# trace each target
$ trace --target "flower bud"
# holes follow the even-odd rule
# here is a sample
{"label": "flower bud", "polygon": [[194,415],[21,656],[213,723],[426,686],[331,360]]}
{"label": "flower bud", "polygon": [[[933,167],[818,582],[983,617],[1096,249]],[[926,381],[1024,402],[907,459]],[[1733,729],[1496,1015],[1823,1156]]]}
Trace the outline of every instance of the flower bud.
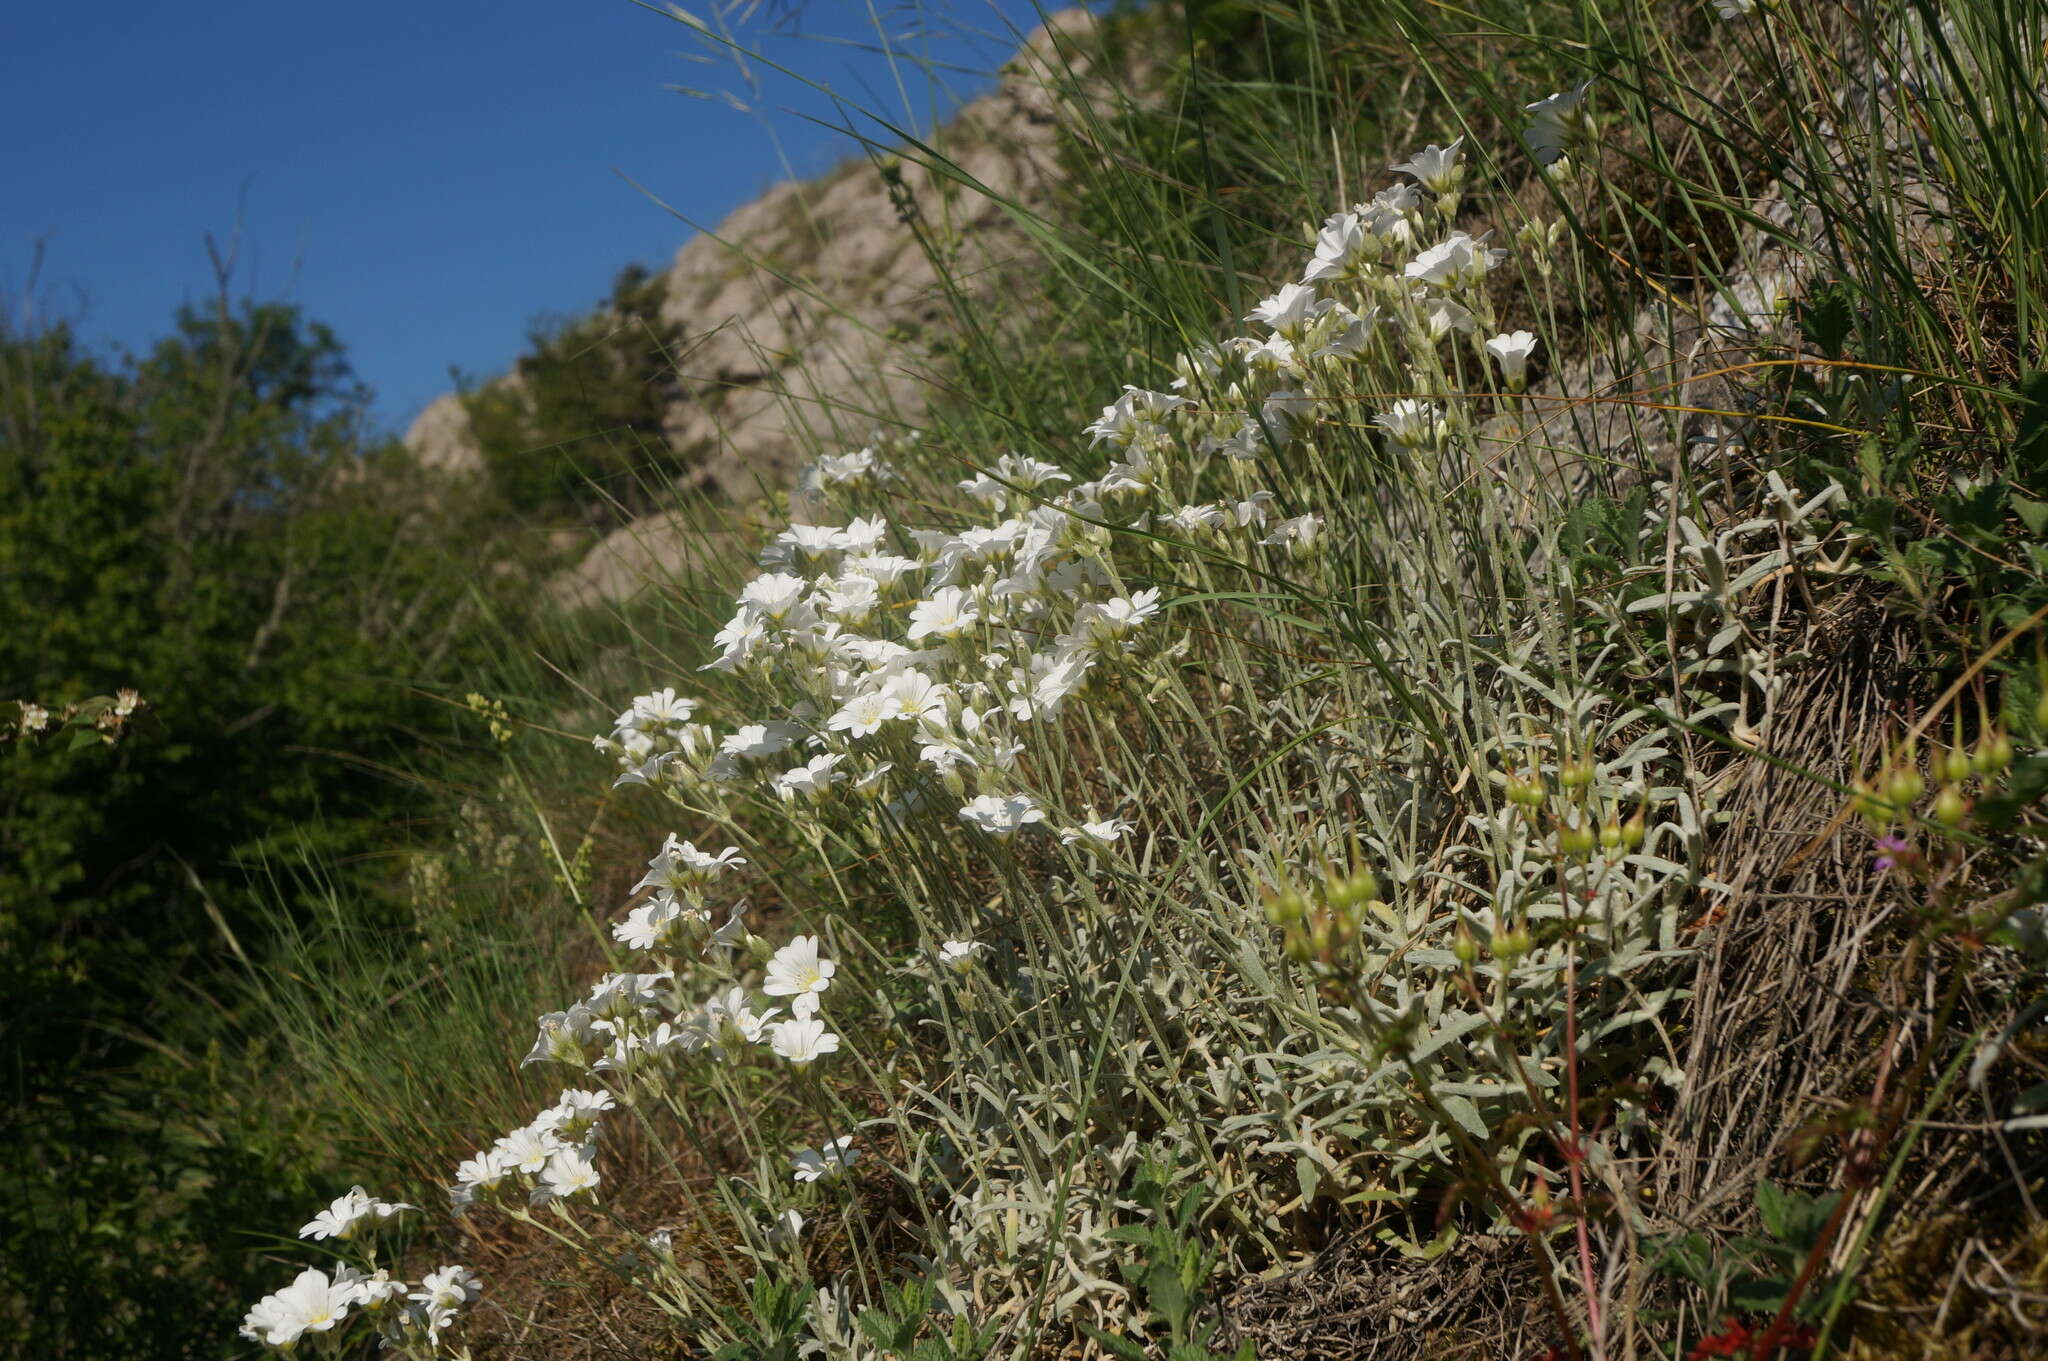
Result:
{"label": "flower bud", "polygon": [[1493,954],[1505,963],[1511,965],[1529,952],[1531,941],[1526,930],[1515,929],[1496,933],[1492,939],[1491,946]]}
{"label": "flower bud", "polygon": [[2001,772],[2011,764],[2013,753],[2012,744],[2003,732],[1995,729],[1986,733],[1979,743],[1973,758],[1973,766],[1980,775],[1989,775]]}
{"label": "flower bud", "polygon": [[1289,959],[1297,963],[1305,963],[1311,958],[1313,953],[1308,934],[1297,925],[1288,929],[1283,942],[1283,951]]}
{"label": "flower bud", "polygon": [[1972,772],[1971,755],[1960,744],[1943,752],[1934,762],[1936,772],[1941,779],[1950,783],[1958,783],[1969,778]]}
{"label": "flower bud", "polygon": [[1610,852],[1619,850],[1623,843],[1623,832],[1621,824],[1611,816],[1599,829],[1598,837],[1599,843],[1603,850]]}
{"label": "flower bud", "polygon": [[1944,785],[1937,796],[1933,808],[1933,817],[1943,825],[1952,828],[1958,827],[1968,815],[1970,808],[1969,802],[1958,787],[1953,783]]}
{"label": "flower bud", "polygon": [[1591,784],[1595,776],[1595,766],[1589,758],[1575,761],[1566,761],[1560,768],[1559,777],[1560,785],[1569,790],[1580,790]]}
{"label": "flower bud", "polygon": [[1622,825],[1622,840],[1625,847],[1630,850],[1639,849],[1645,841],[1646,829],[1644,815],[1639,811]]}
{"label": "flower bud", "polygon": [[1918,770],[1909,765],[1896,770],[1887,778],[1885,789],[1886,795],[1895,810],[1905,812],[1925,793],[1925,782]]}
{"label": "flower bud", "polygon": [[1309,938],[1313,956],[1317,958],[1327,958],[1330,953],[1333,937],[1332,923],[1328,916],[1317,916],[1309,926]]}
{"label": "flower bud", "polygon": [[1589,823],[1572,823],[1560,826],[1558,833],[1558,846],[1563,853],[1575,859],[1582,859],[1590,855],[1595,843],[1595,834]]}
{"label": "flower bud", "polygon": [[1478,944],[1468,931],[1461,928],[1452,944],[1452,952],[1461,967],[1469,969],[1476,963],[1479,953]]}
{"label": "flower bud", "polygon": [[1273,925],[1284,927],[1297,923],[1306,915],[1308,906],[1302,895],[1290,886],[1269,897],[1266,902],[1266,912],[1268,919]]}

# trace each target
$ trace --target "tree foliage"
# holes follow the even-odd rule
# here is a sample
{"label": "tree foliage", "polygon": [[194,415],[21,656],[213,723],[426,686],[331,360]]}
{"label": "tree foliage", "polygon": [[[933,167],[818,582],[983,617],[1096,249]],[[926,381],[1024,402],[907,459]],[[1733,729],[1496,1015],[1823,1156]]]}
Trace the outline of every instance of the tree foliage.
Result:
{"label": "tree foliage", "polygon": [[0,1018],[14,1159],[0,1183],[0,1349],[41,1356],[213,1354],[228,1335],[250,1243],[216,1231],[262,1201],[307,1193],[283,1156],[295,1132],[209,1104],[210,999],[230,946],[261,960],[253,884],[309,850],[373,885],[392,830],[418,806],[404,770],[423,737],[454,734],[450,708],[425,696],[418,682],[456,671],[475,647],[477,597],[510,588],[518,573],[450,572],[443,542],[476,538],[396,445],[366,435],[364,391],[334,333],[288,305],[232,303],[223,295],[210,310],[180,309],[167,335],[144,354],[112,359],[87,351],[67,327],[0,333],[0,701],[70,702],[126,686],[141,691],[162,725],[154,741],[0,746]]}

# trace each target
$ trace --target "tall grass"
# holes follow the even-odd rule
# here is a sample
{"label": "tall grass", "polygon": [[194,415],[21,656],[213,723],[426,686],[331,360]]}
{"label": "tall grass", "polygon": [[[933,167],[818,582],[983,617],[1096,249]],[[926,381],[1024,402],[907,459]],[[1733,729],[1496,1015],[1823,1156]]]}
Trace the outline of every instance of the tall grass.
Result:
{"label": "tall grass", "polygon": [[[1996,743],[2041,735],[2023,674],[2034,618],[1984,609],[1890,525],[1938,520],[1950,470],[2034,485],[2003,452],[2038,423],[2042,14],[2010,2],[1716,15],[1620,1],[1371,7],[1303,2],[1143,14],[1041,47],[1032,63],[1067,123],[1066,178],[1055,203],[1005,203],[1029,263],[944,282],[955,327],[932,354],[933,410],[886,441],[899,477],[818,498],[818,521],[884,516],[892,548],[1051,504],[1002,454],[1098,480],[1134,446],[1077,433],[1124,382],[1162,391],[1179,372],[1191,403],[1145,434],[1157,489],[1076,509],[1077,585],[1045,600],[1045,631],[1076,625],[1073,596],[1162,592],[1164,615],[1114,649],[1058,718],[1014,726],[1022,754],[943,775],[899,729],[851,742],[820,727],[843,695],[793,662],[704,671],[700,649],[756,568],[728,549],[592,641],[541,644],[601,705],[526,664],[481,689],[510,710],[500,772],[461,791],[478,808],[421,891],[416,940],[365,939],[337,909],[289,938],[300,965],[257,984],[277,1025],[282,1081],[346,1112],[343,1155],[412,1192],[547,1103],[551,1086],[515,1070],[539,1013],[563,1007],[603,970],[674,969],[635,1027],[757,978],[777,935],[816,934],[840,968],[823,1000],[842,1052],[800,1069],[736,1046],[563,1080],[613,1088],[599,1202],[475,1206],[445,1241],[502,1279],[470,1327],[495,1347],[600,1352],[606,1332],[729,1356],[1030,1355],[1070,1344],[1118,1355],[1337,1346],[1328,1331],[1273,1332],[1225,1292],[1353,1252],[1389,1281],[1447,1259],[1503,1262],[1406,1343],[1613,1356],[1682,1352],[1748,1311],[1757,1355],[1838,1321],[1886,1204],[1872,1168],[1905,1166],[1961,1059],[2039,992],[2037,962],[1995,936],[2027,905],[2026,783]],[[1805,1072],[1799,1101],[1862,1114],[1810,1132],[1834,1171],[1796,1190],[1774,1111],[1753,1142],[1702,1125],[1731,1075],[1691,997],[1725,967],[1713,924],[1778,910],[1791,829],[1838,848],[1812,909],[1886,943],[1838,985],[1912,1009],[1921,1043],[1854,1029],[1863,1054]],[[1420,198],[1412,227],[1425,244],[1457,228],[1511,251],[1488,287],[1459,290],[1477,330],[1430,339],[1423,307],[1377,275],[1326,286],[1382,327],[1359,354],[1281,376],[1198,357],[1302,266],[1324,214],[1373,195],[1408,152],[1463,136],[1463,189]],[[750,722],[794,722],[862,771],[891,760],[879,797],[792,801],[698,760],[603,794],[604,763],[541,729],[603,730],[631,693],[686,688],[720,736]],[[750,862],[708,889],[715,923],[746,894],[747,950],[627,952],[604,929],[667,830]],[[1817,746],[1811,701],[1864,703],[1864,674],[1824,655],[1827,628],[1869,645],[1904,562],[1935,586],[1891,696],[1840,751]],[[1776,773],[1831,810],[1853,791],[1872,822],[1911,832],[1921,878],[1870,876],[1839,821],[1800,827],[1732,795]],[[945,149],[880,117],[871,149],[906,164],[907,220],[944,271],[957,259],[942,202],[980,191]],[[1936,837],[1904,726],[1967,721],[1982,758],[1936,780],[1981,804],[1959,842]],[[1234,506],[1258,493],[1322,529],[1300,549],[1168,517],[1182,505]],[[1540,173],[1522,148],[1523,106],[1592,78],[1565,164]],[[975,793],[1030,795],[1047,819],[1007,840],[976,836],[954,814]],[[1519,325],[1541,336],[1531,390],[1505,385],[1480,342]],[[862,1156],[844,1176],[793,1186],[788,1154],[848,1133]],[[976,650],[1031,649],[1029,632],[980,631],[929,665],[969,693]],[[1927,1177],[1974,1194],[2007,1173],[1958,1141]],[[1045,832],[1116,817],[1135,829],[1109,845]],[[591,1321],[522,1344],[565,1297]],[[1400,401],[1438,408],[1431,431],[1399,439]],[[997,469],[993,512],[953,487]],[[2008,1160],[2023,1193],[2041,1168],[2031,1144]],[[2031,602],[2039,568],[2013,564],[2012,599]],[[2000,1222],[1995,1254],[2028,1240],[2025,1217]],[[901,600],[870,631],[901,637]],[[954,972],[942,943],[982,947]],[[2020,499],[1996,531],[2027,533]]]}

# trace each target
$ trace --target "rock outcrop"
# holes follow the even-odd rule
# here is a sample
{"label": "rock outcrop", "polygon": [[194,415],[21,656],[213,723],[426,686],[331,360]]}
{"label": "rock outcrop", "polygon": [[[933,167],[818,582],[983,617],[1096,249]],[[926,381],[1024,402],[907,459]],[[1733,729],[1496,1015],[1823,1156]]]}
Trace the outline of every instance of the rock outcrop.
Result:
{"label": "rock outcrop", "polygon": [[[780,184],[681,247],[665,278],[662,317],[680,336],[675,358],[681,381],[665,415],[663,435],[689,468],[678,485],[742,504],[790,484],[797,466],[817,452],[860,445],[874,429],[916,424],[923,408],[923,388],[915,372],[916,338],[943,316],[941,272],[986,294],[1028,258],[1028,241],[998,201],[1041,204],[1057,172],[1057,129],[1052,94],[1083,71],[1093,17],[1082,8],[1055,15],[1026,41],[993,91],[963,106],[929,141],[978,191],[927,170],[912,157],[852,160],[816,180]],[[699,540],[656,513],[613,530],[555,583],[559,597],[576,601],[617,600],[679,568]],[[480,471],[484,463],[461,402],[452,395],[436,399],[414,423],[405,440],[422,463],[449,472]]]}

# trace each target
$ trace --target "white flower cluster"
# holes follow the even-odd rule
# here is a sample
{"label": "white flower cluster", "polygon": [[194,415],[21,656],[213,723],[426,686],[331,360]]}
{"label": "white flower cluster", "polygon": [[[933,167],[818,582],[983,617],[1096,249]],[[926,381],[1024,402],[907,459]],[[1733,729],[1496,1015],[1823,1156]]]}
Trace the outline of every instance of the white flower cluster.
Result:
{"label": "white flower cluster", "polygon": [[332,1275],[312,1267],[301,1272],[290,1285],[258,1301],[245,1316],[239,1332],[245,1338],[284,1352],[295,1348],[310,1335],[334,1334],[354,1315],[370,1318],[385,1346],[414,1357],[441,1353],[463,1310],[479,1293],[477,1277],[465,1267],[451,1264],[426,1275],[416,1289],[374,1265],[374,1233],[419,1207],[375,1199],[358,1185],[314,1216],[299,1232],[302,1238],[365,1246],[370,1256],[364,1267],[343,1263]]}
{"label": "white flower cluster", "polygon": [[[282,1352],[295,1350],[311,1337],[338,1336],[354,1317],[367,1318],[385,1347],[414,1358],[445,1354],[465,1310],[480,1294],[479,1278],[465,1266],[447,1265],[426,1274],[415,1288],[386,1270],[342,1264],[331,1274],[316,1268],[305,1269],[288,1286],[259,1300],[245,1315],[239,1335]],[[365,1223],[380,1223],[409,1207],[372,1201],[357,1188],[303,1230],[302,1236],[349,1238]],[[333,1228],[336,1217],[349,1225],[348,1232],[314,1232]]]}
{"label": "white flower cluster", "polygon": [[599,1090],[564,1089],[557,1103],[460,1165],[450,1194],[458,1214],[476,1203],[501,1199],[516,1189],[534,1206],[585,1196],[594,1199],[601,1179],[595,1163],[600,1117],[617,1106],[611,1093]]}
{"label": "white flower cluster", "polygon": [[[1448,376],[1465,364],[1497,365],[1508,388],[1521,389],[1535,341],[1525,332],[1494,336],[1485,280],[1506,254],[1453,227],[1463,170],[1459,143],[1428,148],[1397,168],[1414,178],[1325,219],[1302,277],[1260,302],[1247,319],[1259,329],[1180,356],[1169,392],[1127,387],[1083,432],[1110,460],[1103,474],[1085,482],[1052,463],[1006,453],[957,485],[980,512],[937,527],[848,512],[844,523],[792,524],[773,539],[715,639],[714,669],[748,695],[752,716],[725,731],[696,719],[697,703],[668,687],[639,697],[594,744],[616,763],[617,781],[698,806],[750,791],[798,822],[822,820],[825,800],[872,799],[886,818],[1002,844],[1050,833],[1078,867],[1103,866],[1134,828],[1091,809],[1073,826],[1056,819],[1022,759],[1035,726],[1122,693],[1166,652],[1154,636],[1171,588],[1211,555],[1263,570],[1324,552],[1328,531],[1318,514],[1276,515],[1283,498],[1257,481],[1331,418],[1377,427],[1394,453],[1442,452],[1469,420],[1457,404],[1402,397],[1361,413],[1359,391],[1384,391],[1396,375],[1414,392],[1462,391]],[[758,1001],[736,970],[694,1006],[699,960],[741,945],[767,953],[742,927],[743,902],[717,927],[705,891],[745,861],[735,846],[713,853],[670,835],[650,862],[614,938],[654,967],[603,976],[584,999],[543,1017],[527,1062],[556,1061],[591,1074],[625,1097],[667,1063],[691,1055],[736,1065],[758,1049],[801,1069],[842,1047],[821,1011],[838,969],[815,935],[799,935],[767,957]],[[598,1118],[615,1103],[608,1091],[566,1090],[557,1104],[461,1165],[451,1192],[458,1209],[488,1201],[515,1213],[596,1196]],[[331,1326],[366,1297],[313,1271],[251,1312],[253,1334],[280,1345]],[[868,494],[901,480],[874,446],[814,464],[802,481],[810,493]],[[832,1181],[855,1159],[849,1135],[791,1158],[797,1183]],[[986,945],[948,938],[932,954],[943,971],[970,976]],[[774,1223],[786,1238],[803,1224],[792,1209]],[[353,1203],[334,1223],[369,1222]]]}

